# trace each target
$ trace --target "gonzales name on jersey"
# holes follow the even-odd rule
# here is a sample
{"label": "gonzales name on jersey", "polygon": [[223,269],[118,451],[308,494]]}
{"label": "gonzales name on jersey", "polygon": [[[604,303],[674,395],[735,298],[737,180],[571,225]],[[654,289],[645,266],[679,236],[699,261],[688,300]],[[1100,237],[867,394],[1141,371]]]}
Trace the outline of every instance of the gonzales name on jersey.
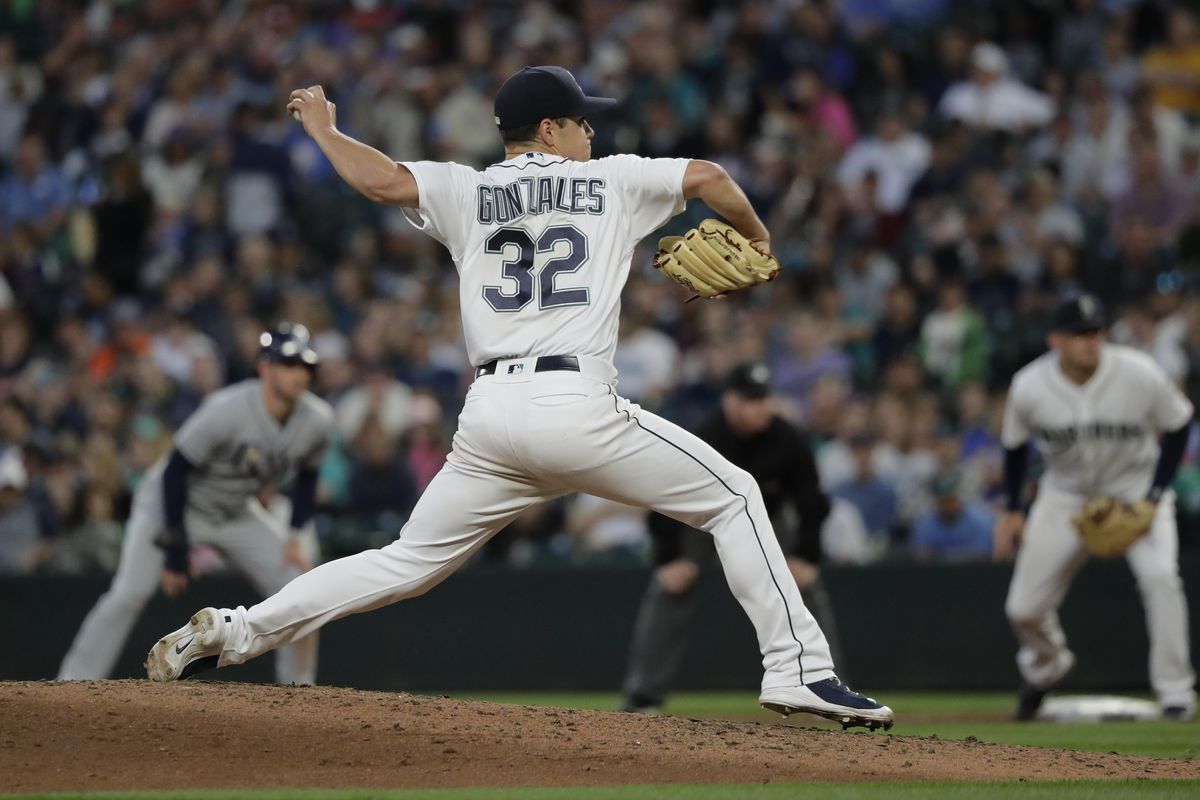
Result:
{"label": "gonzales name on jersey", "polygon": [[556,211],[569,214],[601,214],[605,211],[604,178],[567,178],[563,176],[526,176],[505,184],[497,185],[479,185],[478,192],[477,222],[481,224],[507,224],[528,215],[537,216]]}

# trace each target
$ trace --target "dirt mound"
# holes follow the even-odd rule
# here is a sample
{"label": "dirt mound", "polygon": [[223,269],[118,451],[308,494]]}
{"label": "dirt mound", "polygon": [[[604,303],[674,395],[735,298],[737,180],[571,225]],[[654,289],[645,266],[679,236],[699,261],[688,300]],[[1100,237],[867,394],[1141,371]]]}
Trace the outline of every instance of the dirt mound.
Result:
{"label": "dirt mound", "polygon": [[261,787],[395,787],[608,785],[665,782],[689,783],[902,780],[974,780],[1104,778],[1200,778],[1200,762],[1109,755],[806,728],[797,716],[792,724],[733,722],[509,705],[333,688],[301,688],[202,681],[163,685],[140,681],[62,683],[0,682],[0,792]]}

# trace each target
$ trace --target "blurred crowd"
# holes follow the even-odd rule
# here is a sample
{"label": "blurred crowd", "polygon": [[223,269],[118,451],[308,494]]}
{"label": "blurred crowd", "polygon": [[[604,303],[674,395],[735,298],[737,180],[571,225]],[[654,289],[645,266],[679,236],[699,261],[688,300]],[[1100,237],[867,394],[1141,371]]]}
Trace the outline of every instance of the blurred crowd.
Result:
{"label": "blurred crowd", "polygon": [[[154,0],[39,0],[0,7],[0,572],[112,570],[131,493],[144,471],[170,447],[171,433],[213,389],[253,375],[259,331],[280,318],[308,325],[322,360],[316,389],[337,407],[338,438],[321,473],[321,532],[327,553],[338,554],[389,541],[444,457],[470,373],[461,341],[454,269],[447,254],[399,216],[350,192],[283,108],[291,89],[319,83],[337,104],[339,127],[399,160],[438,159],[482,166],[503,158],[490,99],[504,77],[529,63],[567,66],[589,92],[622,98],[617,112],[595,123],[594,157],[618,152],[713,159],[728,169],[767,221],[785,272],[773,285],[719,302],[683,304],[680,289],[650,269],[650,240],[637,254],[625,300],[617,362],[621,393],[687,427],[716,411],[724,375],[739,362],[764,359],[772,367],[780,412],[811,432],[823,485],[835,500],[825,537],[831,560],[985,558],[999,479],[998,419],[1010,375],[1044,349],[1048,311],[1062,294],[1087,287],[1108,304],[1114,340],[1147,351],[1196,399],[1200,385],[1200,24],[1186,4],[1159,0],[577,0],[573,2]],[[644,516],[595,498],[571,498],[530,511],[490,546],[486,557],[516,563],[646,559]],[[1200,477],[1193,453],[1179,480],[1184,540],[1195,539]],[[671,226],[682,230],[708,214],[695,204]]]}

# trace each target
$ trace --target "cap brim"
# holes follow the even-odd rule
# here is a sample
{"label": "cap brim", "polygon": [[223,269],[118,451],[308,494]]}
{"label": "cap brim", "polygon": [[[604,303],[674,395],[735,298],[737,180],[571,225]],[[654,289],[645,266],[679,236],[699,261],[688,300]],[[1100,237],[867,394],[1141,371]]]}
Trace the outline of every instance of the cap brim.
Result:
{"label": "cap brim", "polygon": [[618,100],[611,98],[585,96],[582,104],[580,113],[583,115],[596,114],[602,113],[613,108],[618,104]]}
{"label": "cap brim", "polygon": [[511,130],[540,123],[540,120],[550,118],[587,116],[601,114],[612,109],[620,101],[611,98],[584,96],[582,100],[570,108],[554,115],[545,115],[535,118],[524,119],[517,117],[505,121],[499,115],[495,116],[496,125],[502,130]]}
{"label": "cap brim", "polygon": [[316,369],[319,364],[319,356],[314,350],[306,348],[298,353],[287,355],[278,354],[265,356],[265,360],[271,363],[279,364],[285,366],[302,366],[312,369]]}

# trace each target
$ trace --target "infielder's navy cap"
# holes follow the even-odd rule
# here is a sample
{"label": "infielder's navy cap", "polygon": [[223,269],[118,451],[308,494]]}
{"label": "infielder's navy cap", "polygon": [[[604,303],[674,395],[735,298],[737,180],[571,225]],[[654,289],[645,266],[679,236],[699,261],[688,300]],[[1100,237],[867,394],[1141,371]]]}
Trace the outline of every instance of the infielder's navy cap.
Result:
{"label": "infielder's navy cap", "polygon": [[749,399],[759,399],[769,395],[771,388],[771,373],[766,364],[759,362],[752,362],[737,366],[728,375],[726,381],[726,389]]}
{"label": "infielder's navy cap", "polygon": [[497,92],[494,105],[495,121],[500,130],[510,130],[539,123],[543,119],[584,116],[609,109],[616,105],[617,99],[587,96],[569,71],[559,66],[535,66],[524,68],[507,79]]}
{"label": "infielder's navy cap", "polygon": [[317,353],[311,346],[309,333],[305,325],[282,322],[273,329],[262,333],[260,337],[260,357],[271,362],[292,365],[302,365],[314,370],[320,361]]}
{"label": "infielder's navy cap", "polygon": [[1107,323],[1103,307],[1099,300],[1091,294],[1079,294],[1062,301],[1055,309],[1052,321],[1052,330],[1070,333],[1082,333],[1098,331],[1104,328]]}

